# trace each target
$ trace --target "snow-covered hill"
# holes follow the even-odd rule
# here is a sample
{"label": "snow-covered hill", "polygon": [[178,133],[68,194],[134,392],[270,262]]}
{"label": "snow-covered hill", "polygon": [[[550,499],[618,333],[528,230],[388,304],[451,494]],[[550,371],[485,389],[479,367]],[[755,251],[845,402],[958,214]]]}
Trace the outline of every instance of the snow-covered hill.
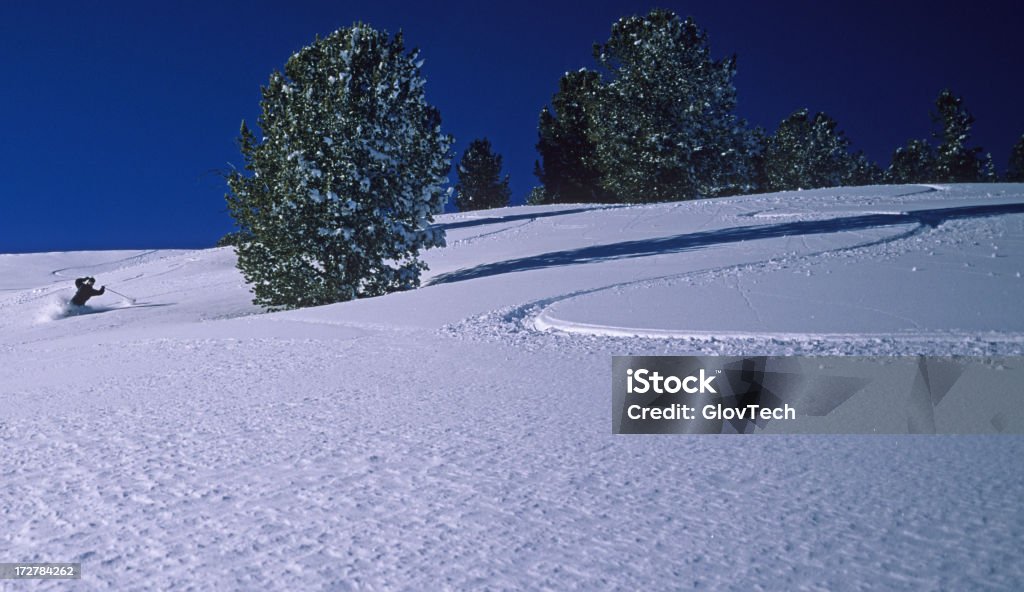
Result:
{"label": "snow-covered hill", "polygon": [[[0,254],[0,561],[81,561],[84,575],[75,589],[354,589],[1007,589],[1024,588],[1019,550],[1024,547],[1024,439],[1017,437],[803,437],[615,436],[611,435],[610,356],[629,354],[917,354],[1021,355],[1024,350],[1024,185],[878,186],[810,191],[656,205],[523,207],[443,216],[449,246],[425,254],[431,269],[421,290],[307,310],[263,315],[252,303],[229,250]],[[89,313],[65,317],[61,303],[79,275],[90,275],[136,302],[108,293],[89,302]],[[69,583],[48,580],[32,588],[66,589]]]}

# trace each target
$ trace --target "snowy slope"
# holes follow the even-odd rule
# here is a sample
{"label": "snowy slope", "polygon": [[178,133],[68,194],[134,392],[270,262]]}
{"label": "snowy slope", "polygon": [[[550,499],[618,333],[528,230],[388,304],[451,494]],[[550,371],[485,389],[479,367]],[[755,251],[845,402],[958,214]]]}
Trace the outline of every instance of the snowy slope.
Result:
{"label": "snowy slope", "polygon": [[[671,437],[611,435],[610,365],[615,354],[1021,354],[1024,349],[1024,185],[873,186],[642,206],[545,206],[442,216],[449,246],[425,253],[431,270],[417,291],[312,309],[264,315],[252,305],[230,249],[0,255],[0,561],[82,561],[84,576],[75,589],[556,589],[1021,589],[1024,579],[1018,551],[1024,547],[1024,440],[1019,437]],[[90,300],[91,314],[60,316],[72,279],[85,273],[136,300],[135,306],[113,294]],[[68,583],[48,581],[30,587],[66,590]]]}

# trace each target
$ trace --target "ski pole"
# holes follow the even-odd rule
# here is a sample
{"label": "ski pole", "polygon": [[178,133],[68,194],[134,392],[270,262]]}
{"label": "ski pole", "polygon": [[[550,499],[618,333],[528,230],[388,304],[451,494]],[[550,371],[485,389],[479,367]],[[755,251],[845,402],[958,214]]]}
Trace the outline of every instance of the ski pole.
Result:
{"label": "ski pole", "polygon": [[135,299],[114,290],[110,288],[106,288],[106,290],[113,293],[121,296],[126,299],[131,303],[133,304],[137,301]]}

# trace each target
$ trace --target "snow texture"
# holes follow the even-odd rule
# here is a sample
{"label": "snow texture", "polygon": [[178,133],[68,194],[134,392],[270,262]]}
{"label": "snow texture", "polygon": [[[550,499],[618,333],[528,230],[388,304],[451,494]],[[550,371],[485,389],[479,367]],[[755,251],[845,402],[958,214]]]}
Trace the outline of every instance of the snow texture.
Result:
{"label": "snow texture", "polygon": [[[0,582],[0,589],[209,590],[671,589],[766,590],[1018,590],[1024,588],[1023,439],[1017,436],[845,437],[615,436],[611,435],[610,356],[662,354],[1021,354],[1024,349],[1024,185],[951,185],[833,189],[652,205],[523,207],[441,216],[449,246],[424,254],[431,267],[422,289],[311,309],[263,315],[253,304],[230,250],[0,254],[0,561],[81,561],[83,581]],[[132,306],[109,294],[89,301],[90,314],[61,315],[73,278],[86,274],[137,301]]]}

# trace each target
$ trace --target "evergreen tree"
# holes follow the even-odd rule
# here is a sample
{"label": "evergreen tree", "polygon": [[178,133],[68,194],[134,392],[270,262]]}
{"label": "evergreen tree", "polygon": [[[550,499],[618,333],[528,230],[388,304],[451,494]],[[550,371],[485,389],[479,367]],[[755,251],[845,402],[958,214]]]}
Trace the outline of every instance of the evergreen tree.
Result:
{"label": "evergreen tree", "polygon": [[622,18],[614,24],[607,43],[595,46],[594,55],[604,74],[602,84],[595,90],[597,117],[592,119],[601,185],[618,200],[634,201],[666,201],[741,193],[749,188],[749,157],[755,148],[744,123],[735,117],[736,94],[732,80],[736,72],[735,58],[712,59],[705,32],[691,19],[682,19],[668,10],[654,10],[645,17]]}
{"label": "evergreen tree", "polygon": [[861,152],[856,158],[849,153],[849,141],[833,119],[821,112],[810,117],[807,108],[795,112],[781,122],[775,133],[767,139],[764,156],[767,187],[769,191],[830,187],[867,182],[873,182],[874,167]]}
{"label": "evergreen tree", "polygon": [[502,157],[493,153],[491,143],[485,138],[473,140],[463,155],[457,169],[459,181],[456,186],[456,205],[460,211],[507,207],[509,203],[511,194],[508,175],[501,179]]}
{"label": "evergreen tree", "polygon": [[852,167],[849,174],[842,185],[851,186],[861,186],[877,184],[884,182],[884,173],[877,163],[871,161],[862,151],[857,151],[852,157]]}
{"label": "evergreen tree", "polygon": [[935,152],[927,140],[910,140],[907,145],[899,148],[894,152],[891,163],[885,174],[886,183],[903,184],[933,182],[937,180]]}
{"label": "evergreen tree", "polygon": [[1024,133],[1021,137],[1012,147],[1005,179],[1010,182],[1024,182]]}
{"label": "evergreen tree", "polygon": [[998,175],[993,158],[991,153],[987,153],[981,160],[980,180],[984,182],[998,182]]}
{"label": "evergreen tree", "polygon": [[610,196],[601,186],[601,176],[596,157],[595,132],[595,121],[600,80],[597,73],[583,69],[579,71],[567,73],[561,78],[558,92],[553,96],[550,110],[546,105],[541,111],[538,128],[539,139],[536,147],[541,159],[535,166],[535,174],[543,185],[545,203],[609,202]]}
{"label": "evergreen tree", "polygon": [[419,52],[406,52],[401,34],[392,37],[361,23],[335,32],[290,56],[283,73],[275,72],[262,90],[259,137],[243,123],[239,141],[248,174],[237,170],[228,176],[228,207],[239,229],[238,266],[253,289],[256,303],[273,309],[320,305],[415,287],[425,266],[418,257],[419,249],[444,245],[444,231],[432,225],[433,215],[441,211],[445,202],[451,138],[441,132],[439,112],[425,102]]}
{"label": "evergreen tree", "polygon": [[543,186],[537,186],[532,188],[525,201],[525,205],[545,205],[553,202]]}
{"label": "evergreen tree", "polygon": [[749,154],[748,164],[747,193],[760,193],[769,191],[769,184],[767,173],[766,153],[769,137],[763,128],[757,126],[751,130],[750,136],[753,147]]}
{"label": "evergreen tree", "polygon": [[968,182],[977,181],[982,178],[982,170],[981,147],[967,147],[974,119],[964,106],[962,98],[954,96],[949,89],[944,89],[936,100],[936,110],[932,115],[932,119],[941,129],[933,134],[940,143],[937,150],[935,172],[937,182]]}

